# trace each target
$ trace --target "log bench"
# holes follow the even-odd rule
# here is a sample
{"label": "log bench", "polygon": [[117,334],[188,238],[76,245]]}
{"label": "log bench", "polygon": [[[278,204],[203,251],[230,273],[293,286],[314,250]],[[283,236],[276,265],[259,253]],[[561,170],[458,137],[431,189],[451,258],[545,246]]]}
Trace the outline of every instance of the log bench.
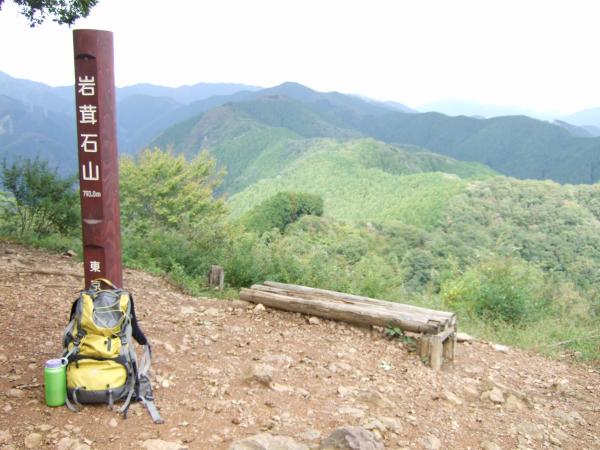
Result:
{"label": "log bench", "polygon": [[455,353],[457,321],[455,313],[434,310],[355,295],[297,285],[267,281],[261,285],[254,285],[250,288],[241,290],[240,299],[278,309],[358,324],[399,328],[403,331],[421,334],[417,345],[420,358],[427,360],[434,370],[440,370],[444,360],[453,361]]}

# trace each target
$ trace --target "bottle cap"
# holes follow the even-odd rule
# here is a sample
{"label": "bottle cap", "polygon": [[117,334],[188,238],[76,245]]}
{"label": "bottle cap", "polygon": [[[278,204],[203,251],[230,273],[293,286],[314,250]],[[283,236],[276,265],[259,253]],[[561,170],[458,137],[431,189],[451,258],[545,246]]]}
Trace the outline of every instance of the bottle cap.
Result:
{"label": "bottle cap", "polygon": [[63,363],[62,359],[51,359],[46,361],[46,368],[58,368],[62,366],[63,364]]}

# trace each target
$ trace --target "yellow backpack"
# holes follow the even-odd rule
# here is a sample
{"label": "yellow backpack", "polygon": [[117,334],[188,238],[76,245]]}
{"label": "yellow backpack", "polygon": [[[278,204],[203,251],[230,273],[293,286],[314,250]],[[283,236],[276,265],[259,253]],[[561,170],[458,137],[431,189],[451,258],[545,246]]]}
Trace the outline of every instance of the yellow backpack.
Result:
{"label": "yellow backpack", "polygon": [[[123,405],[117,411],[125,416],[133,398],[142,401],[156,423],[163,423],[153,402],[150,380],[148,376],[151,358],[151,348],[136,320],[133,298],[130,293],[117,287],[107,279],[98,279],[93,281],[89,289],[82,291],[72,307],[70,321],[65,330],[63,341],[63,356],[67,361],[67,405],[71,410],[79,411],[84,403],[106,403],[112,409],[116,402],[123,401]],[[138,366],[133,338],[144,348],[143,355]],[[100,289],[103,282],[110,289]]]}

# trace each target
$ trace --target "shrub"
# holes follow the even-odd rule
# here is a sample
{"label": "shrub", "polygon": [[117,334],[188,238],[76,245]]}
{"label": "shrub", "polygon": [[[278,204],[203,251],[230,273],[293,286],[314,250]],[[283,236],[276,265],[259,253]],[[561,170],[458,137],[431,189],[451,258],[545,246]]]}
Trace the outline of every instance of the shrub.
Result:
{"label": "shrub", "polygon": [[304,215],[310,215],[321,216],[323,213],[323,201],[321,197],[317,195],[305,193],[287,192],[281,192],[274,195],[253,208],[240,221],[250,230],[260,234],[275,228],[281,231],[288,225],[294,222]]}
{"label": "shrub", "polygon": [[459,309],[484,319],[489,322],[503,322],[517,324],[537,319],[543,311],[545,299],[541,296],[544,289],[544,279],[540,271],[515,258],[495,258],[468,270],[457,279],[446,282],[442,287],[441,295],[447,306]]}
{"label": "shrub", "polygon": [[7,227],[20,238],[29,233],[39,237],[55,233],[66,235],[71,234],[78,226],[79,198],[73,187],[75,181],[74,177],[64,179],[59,176],[56,170],[49,169],[46,161],[36,160],[23,159],[15,161],[10,166],[4,159],[0,172],[0,183],[12,197],[9,201],[5,195],[0,203]]}

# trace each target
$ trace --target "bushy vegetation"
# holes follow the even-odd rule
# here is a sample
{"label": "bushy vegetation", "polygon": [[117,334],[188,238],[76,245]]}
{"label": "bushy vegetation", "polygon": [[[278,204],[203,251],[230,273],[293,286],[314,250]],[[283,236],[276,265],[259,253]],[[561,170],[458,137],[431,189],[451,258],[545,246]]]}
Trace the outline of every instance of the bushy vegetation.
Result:
{"label": "bushy vegetation", "polygon": [[0,225],[5,228],[5,232],[16,235],[21,238],[38,238],[54,233],[65,235],[70,235],[75,231],[78,224],[79,202],[78,192],[74,188],[75,178],[62,178],[56,171],[49,168],[47,162],[39,160],[20,159],[9,164],[5,159],[0,168],[0,185],[6,192],[0,196],[0,206],[2,217]]}
{"label": "bushy vegetation", "polygon": [[294,222],[304,215],[310,215],[321,216],[323,213],[323,201],[320,196],[312,194],[288,192],[280,192],[256,206],[245,215],[241,221],[247,229],[261,235],[265,232],[274,229],[284,231],[285,227]]}
{"label": "bushy vegetation", "polygon": [[224,265],[228,287],[237,288],[268,279],[313,286],[459,312],[461,328],[485,338],[548,352],[580,352],[587,359],[600,359],[597,321],[600,315],[600,221],[600,186],[561,186],[553,182],[521,181],[476,171],[473,179],[440,172],[425,172],[413,157],[423,155],[401,151],[370,140],[339,141],[316,139],[279,175],[255,184],[231,198],[232,213],[217,192],[222,174],[206,152],[191,160],[160,150],[145,151],[136,159],[125,157],[121,162],[122,225],[125,264],[164,274],[191,292],[202,293],[210,264]]}

